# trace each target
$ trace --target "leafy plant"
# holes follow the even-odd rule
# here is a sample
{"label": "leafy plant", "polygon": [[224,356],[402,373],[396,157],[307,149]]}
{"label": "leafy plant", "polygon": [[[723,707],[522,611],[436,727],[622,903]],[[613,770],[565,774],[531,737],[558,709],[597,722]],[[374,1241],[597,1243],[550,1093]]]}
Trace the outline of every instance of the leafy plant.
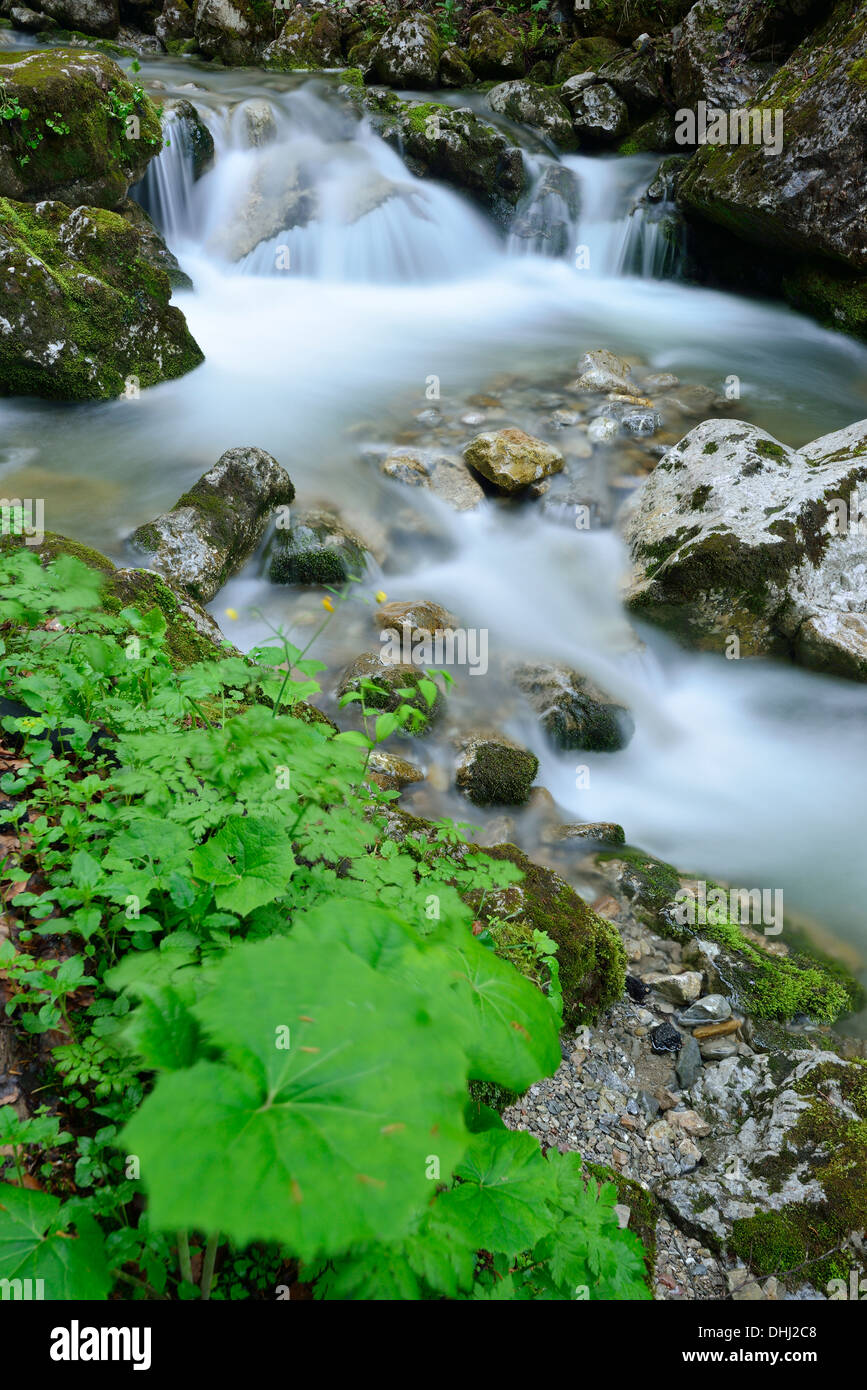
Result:
{"label": "leafy plant", "polygon": [[[10,1187],[0,1230],[27,1227],[22,1269],[70,1248],[65,1289],[101,1298],[118,1279],[141,1298],[203,1298],[229,1290],[220,1268],[264,1244],[326,1297],[572,1299],[577,1283],[592,1297],[646,1297],[639,1244],[615,1222],[613,1190],[586,1187],[576,1156],[544,1155],[535,1138],[506,1131],[497,1115],[467,1101],[471,1080],[520,1092],[560,1065],[555,944],[538,932],[525,948],[549,980],[546,993],[477,936],[464,896],[518,881],[520,871],[468,847],[449,821],[397,843],[384,830],[389,798],[366,779],[369,749],[398,730],[420,729],[438,693],[434,680],[401,692],[388,718],[359,691],[367,732],[337,734],[305,705],[321,666],[281,634],[247,658],[221,653],[177,671],[166,652],[167,622],[161,611],[104,605],[101,576],[63,555],[47,566],[24,548],[0,555],[0,684],[25,709],[0,720],[17,751],[13,769],[0,778],[7,801],[0,820],[18,839],[6,872],[16,884],[6,906],[13,925],[0,957],[24,1035],[61,1031],[52,1056],[64,1131],[56,1114],[11,1143],[19,1184],[45,1154],[63,1154],[39,1170],[58,1195]],[[202,1273],[193,1279],[192,1243],[199,1236]]]}

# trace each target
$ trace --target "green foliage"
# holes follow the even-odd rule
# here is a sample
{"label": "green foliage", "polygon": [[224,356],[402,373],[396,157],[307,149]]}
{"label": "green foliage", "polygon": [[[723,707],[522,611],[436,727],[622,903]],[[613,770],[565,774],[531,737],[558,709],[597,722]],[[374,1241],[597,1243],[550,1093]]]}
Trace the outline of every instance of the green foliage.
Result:
{"label": "green foliage", "polygon": [[[24,167],[30,160],[30,153],[38,148],[44,138],[42,132],[31,124],[31,109],[22,105],[17,95],[9,96],[2,83],[0,83],[0,122],[5,122],[14,135],[15,141],[19,148],[16,159],[20,167]],[[57,136],[69,135],[70,129],[61,112],[56,112],[44,118],[44,125]]]}
{"label": "green foliage", "polygon": [[[390,799],[365,779],[370,749],[397,728],[419,727],[418,704],[371,712],[373,732],[343,734],[302,715],[320,665],[281,635],[246,658],[222,656],[176,669],[165,650],[167,623],[160,609],[104,611],[104,576],[65,554],[45,564],[23,547],[0,555],[0,683],[28,712],[1,720],[21,756],[0,782],[7,801],[0,824],[14,830],[24,804],[28,830],[10,874],[23,887],[8,903],[14,924],[0,963],[13,987],[9,1008],[24,1035],[58,1029],[65,1035],[52,1054],[65,1131],[54,1114],[7,1124],[17,1177],[34,1167],[74,1203],[14,1186],[0,1212],[0,1238],[16,1250],[14,1270],[50,1269],[52,1283],[79,1297],[104,1297],[117,1279],[143,1297],[238,1296],[237,1276],[213,1271],[220,1240],[231,1239],[233,1268],[263,1242],[272,1252],[258,1272],[302,1260],[317,1297],[544,1298],[646,1297],[639,1245],[615,1220],[614,1189],[585,1188],[577,1157],[544,1156],[535,1138],[506,1131],[494,1112],[467,1102],[469,1083],[519,1092],[560,1065],[556,944],[537,931],[530,947],[551,988],[547,994],[472,932],[474,913],[462,899],[520,881],[520,870],[468,848],[447,821],[428,839],[389,840],[381,813]],[[190,1230],[207,1238],[200,1288],[191,1277]],[[438,690],[410,690],[432,709]],[[66,1251],[63,1285],[56,1264]]]}

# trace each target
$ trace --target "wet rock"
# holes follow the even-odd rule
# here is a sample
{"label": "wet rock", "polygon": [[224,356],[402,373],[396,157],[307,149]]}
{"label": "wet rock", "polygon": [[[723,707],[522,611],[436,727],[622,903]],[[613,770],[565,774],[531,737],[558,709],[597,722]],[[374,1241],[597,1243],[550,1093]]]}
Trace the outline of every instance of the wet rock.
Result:
{"label": "wet rock", "polygon": [[484,499],[484,491],[461,458],[457,456],[411,451],[389,455],[380,467],[384,474],[405,485],[428,488],[455,510],[460,511],[475,509]]}
{"label": "wet rock", "polygon": [[653,1051],[658,1053],[679,1052],[684,1045],[685,1038],[669,1023],[665,1022],[652,1029],[649,1035]]}
{"label": "wet rock", "polygon": [[[726,228],[726,235],[764,248],[763,263],[772,271],[785,257],[781,286],[789,301],[838,327],[864,335],[867,330],[867,246],[862,232],[867,214],[867,186],[863,177],[863,153],[867,114],[867,86],[863,77],[864,29],[862,12],[837,5],[756,95],[764,111],[783,110],[783,145],[771,158],[762,143],[697,149],[678,184],[678,197],[700,239],[708,223]],[[744,250],[736,245],[732,253],[739,264]],[[709,241],[707,255],[716,254]]]}
{"label": "wet rock", "polygon": [[458,618],[435,602],[428,600],[418,600],[410,602],[401,602],[397,601],[381,604],[376,613],[376,621],[379,629],[396,629],[400,631],[405,627],[409,629],[411,634],[433,635],[458,626]]}
{"label": "wet rock", "polygon": [[62,28],[102,38],[113,38],[118,35],[119,23],[119,13],[117,0],[39,0],[41,11],[53,19]]}
{"label": "wet rock", "polygon": [[678,1020],[680,1024],[687,1025],[700,1024],[728,1020],[731,1016],[731,1006],[727,998],[721,994],[710,994],[698,999],[679,1015]]}
{"label": "wet rock", "polygon": [[367,568],[368,554],[364,541],[344,524],[336,513],[326,508],[312,508],[292,517],[289,526],[277,527],[267,549],[265,557],[269,579],[274,583],[288,583],[342,585],[352,576],[362,576]]}
{"label": "wet rock", "polygon": [[164,0],[163,7],[154,24],[154,31],[164,48],[171,53],[183,52],[187,44],[194,38],[195,22],[193,11],[185,0]]}
{"label": "wet rock", "polygon": [[492,10],[482,10],[472,16],[469,23],[467,57],[470,66],[478,79],[503,79],[521,76],[524,71],[524,61],[518,41],[505,24]]}
{"label": "wet rock", "polygon": [[572,229],[580,209],[580,188],[576,175],[565,164],[549,164],[533,190],[529,203],[516,216],[510,228],[511,240],[532,252],[560,258],[570,249],[573,240]]}
{"label": "wet rock", "polygon": [[616,751],[628,742],[634,727],[629,712],[587,678],[569,668],[551,665],[524,663],[514,669],[515,683],[532,705],[548,735],[558,747],[594,751]]}
{"label": "wet rock", "polygon": [[493,111],[505,115],[518,122],[530,126],[561,149],[568,150],[577,148],[577,140],[573,130],[570,112],[564,104],[548,90],[526,80],[515,80],[500,84],[487,93],[487,100]]}
{"label": "wet rock", "polygon": [[376,748],[371,754],[367,766],[367,776],[383,790],[401,790],[405,787],[423,780],[425,775],[412,763]]}
{"label": "wet rock", "polygon": [[613,39],[597,36],[586,38],[580,38],[559,53],[555,59],[552,74],[553,82],[563,84],[574,76],[591,72],[595,81],[596,71],[620,52],[620,45]]}
{"label": "wet rock", "polygon": [[[407,663],[392,663],[384,660],[379,652],[363,653],[345,669],[339,680],[336,693],[339,698],[353,692],[361,692],[367,707],[379,711],[394,712],[401,704],[409,704],[424,714],[429,721],[435,720],[443,709],[443,697],[439,689],[433,705],[429,707],[418,687],[420,682],[429,679],[424,669]],[[400,690],[416,690],[414,695],[401,695]],[[355,709],[352,703],[347,709]]]}
{"label": "wet rock", "polygon": [[565,824],[559,827],[556,836],[556,841],[564,845],[577,842],[591,841],[598,844],[613,845],[621,845],[625,843],[625,833],[621,825],[614,823],[592,822],[584,823]]}
{"label": "wet rock", "polygon": [[716,1036],[699,1040],[699,1046],[703,1060],[717,1061],[737,1054],[739,1050],[737,1040],[728,1036]]}
{"label": "wet rock", "polygon": [[294,488],[286,471],[265,451],[250,447],[231,449],[180,498],[173,509],[136,530],[130,539],[133,548],[152,555],[151,566],[200,602],[208,602],[253,553],[278,508],[287,506],[294,498]]}
{"label": "wet rock", "polygon": [[677,107],[694,107],[701,99],[711,107],[725,109],[749,107],[760,86],[769,74],[768,70],[751,62],[735,50],[727,23],[740,7],[739,0],[701,0],[692,7],[684,21],[673,53],[671,82]]}
{"label": "wet rock", "polygon": [[677,975],[668,975],[657,972],[648,973],[643,977],[646,983],[650,984],[656,993],[669,1002],[675,1004],[690,1004],[700,996],[702,981],[701,975],[696,972],[687,971]]}
{"label": "wet rock", "polygon": [[389,27],[381,37],[371,55],[370,67],[375,80],[398,88],[427,89],[437,86],[441,42],[434,20],[427,14],[416,12]]}
{"label": "wet rock", "polygon": [[171,285],[164,269],[158,266],[158,252],[173,260],[153,227],[136,228],[119,215],[100,208],[79,207],[71,211],[63,202],[43,201],[34,206],[0,198],[0,394],[35,395],[65,400],[105,399],[180,376],[204,360],[180,310],[170,304]]}
{"label": "wet rock", "polygon": [[512,494],[562,469],[564,465],[563,455],[554,447],[514,427],[478,435],[464,450],[464,459],[474,470],[504,493]]}
{"label": "wet rock", "polygon": [[445,88],[462,88],[471,86],[475,80],[473,73],[460,50],[452,44],[444,49],[440,60],[439,75],[439,82]]}
{"label": "wet rock", "polygon": [[[200,178],[213,164],[215,150],[213,136],[202,118],[191,102],[185,99],[176,99],[164,103],[164,112],[170,119],[169,138],[179,138],[190,154],[194,180]],[[253,111],[259,107],[264,107],[271,113],[267,103],[250,101],[245,108],[250,111],[249,128],[254,124]]]}
{"label": "wet rock", "polygon": [[589,423],[587,432],[590,442],[604,444],[611,443],[620,436],[620,422],[612,416],[605,415],[596,418]]}
{"label": "wet rock", "polygon": [[690,1090],[694,1085],[702,1066],[702,1059],[699,1045],[691,1035],[683,1035],[682,1046],[676,1064],[676,1071],[678,1082],[683,1089]]}
{"label": "wet rock", "polygon": [[[144,95],[137,100],[132,85],[116,62],[99,52],[76,49],[53,48],[49,50],[0,52],[0,87],[5,93],[5,100],[29,111],[28,124],[45,135],[21,162],[15,127],[19,122],[0,120],[0,196],[22,201],[55,200],[71,206],[115,208],[126,198],[130,186],[141,179],[149,162],[163,144],[159,118],[153,103]],[[128,138],[126,123],[112,115],[104,94],[111,89],[139,120],[138,138]],[[58,134],[45,125],[46,118],[57,121],[58,112],[69,132]]]}
{"label": "wet rock", "polygon": [[606,349],[595,349],[584,354],[579,364],[579,376],[569,389],[584,392],[630,392],[635,390],[635,384],[631,377],[631,370],[628,362]]}
{"label": "wet rock", "polygon": [[341,67],[343,63],[340,29],[335,17],[323,8],[306,14],[296,7],[295,14],[289,18],[276,39],[264,49],[263,62],[265,67],[283,71]]}
{"label": "wet rock", "polygon": [[273,38],[280,14],[256,4],[254,0],[198,0],[195,10],[195,37],[198,47],[206,57],[219,59],[227,65],[244,65],[257,61],[265,44]]}
{"label": "wet rock", "polygon": [[612,144],[627,132],[629,124],[628,108],[611,85],[604,83],[599,83],[583,89],[570,98],[574,128],[583,143],[603,145]]}
{"label": "wet rock", "polygon": [[32,33],[38,33],[56,27],[56,21],[45,14],[39,13],[23,5],[12,5],[7,12],[13,29],[23,32]]}
{"label": "wet rock", "polygon": [[720,651],[735,633],[741,656],[788,651],[805,665],[860,679],[867,677],[867,528],[853,515],[867,475],[867,420],[793,450],[751,424],[738,421],[708,421],[692,430],[660,462],[638,492],[624,527],[636,567],[626,603],[634,612],[674,630],[684,641]]}
{"label": "wet rock", "polygon": [[481,737],[470,738],[463,748],[456,770],[456,785],[475,805],[484,806],[493,804],[522,805],[528,800],[532,783],[538,771],[538,759],[530,752],[503,736]]}
{"label": "wet rock", "polygon": [[241,104],[236,113],[236,118],[240,118],[245,146],[252,148],[257,148],[273,142],[277,136],[277,125],[273,109],[269,101],[259,98],[254,98]]}
{"label": "wet rock", "polygon": [[504,225],[509,223],[526,181],[523,159],[520,150],[511,145],[502,133],[467,108],[453,108],[433,103],[410,107],[394,99],[394,105],[371,119],[386,141],[394,146],[417,174],[444,180],[464,190]]}
{"label": "wet rock", "polygon": [[661,53],[649,49],[643,52],[628,50],[607,62],[599,69],[598,77],[613,88],[626,103],[630,111],[637,116],[646,115],[660,105],[666,98],[665,63]]}
{"label": "wet rock", "polygon": [[631,999],[638,1003],[643,1002],[651,992],[651,987],[638,977],[631,975],[626,975],[626,989]]}

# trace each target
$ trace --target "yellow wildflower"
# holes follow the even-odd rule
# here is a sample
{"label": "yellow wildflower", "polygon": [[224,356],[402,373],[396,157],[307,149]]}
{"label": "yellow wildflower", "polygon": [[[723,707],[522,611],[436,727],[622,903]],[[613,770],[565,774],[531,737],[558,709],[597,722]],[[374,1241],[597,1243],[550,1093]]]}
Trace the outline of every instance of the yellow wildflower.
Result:
{"label": "yellow wildflower", "polygon": [[237,611],[233,608],[227,608],[225,611],[225,615],[230,619],[234,621],[238,619],[238,615]]}
{"label": "yellow wildflower", "polygon": [[335,612],[333,603],[329,597],[322,598],[322,605],[328,612],[332,613]]}
{"label": "yellow wildflower", "polygon": [[376,592],[375,597],[377,602],[381,603],[385,602],[387,598],[387,595],[384,591],[380,590]]}

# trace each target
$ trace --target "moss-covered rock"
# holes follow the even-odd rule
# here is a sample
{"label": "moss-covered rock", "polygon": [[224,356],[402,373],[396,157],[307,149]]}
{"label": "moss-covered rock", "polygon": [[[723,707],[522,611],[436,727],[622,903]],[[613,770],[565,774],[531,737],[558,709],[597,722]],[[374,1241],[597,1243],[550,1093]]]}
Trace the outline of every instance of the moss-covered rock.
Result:
{"label": "moss-covered rock", "polygon": [[[762,144],[708,145],[696,151],[678,184],[678,196],[693,225],[694,238],[701,247],[707,226],[721,229],[731,245],[746,241],[761,249],[750,258],[775,266],[783,255],[790,263],[782,288],[804,307],[816,302],[822,317],[863,332],[864,279],[867,274],[867,247],[863,234],[867,205],[863,165],[867,125],[867,86],[860,69],[867,40],[867,9],[838,3],[829,19],[797,48],[788,61],[757,91],[753,104],[767,113],[782,110],[782,149],[770,158]],[[734,263],[745,258],[736,249]]]}
{"label": "moss-covered rock", "polygon": [[280,27],[284,12],[276,9],[266,0],[198,0],[195,10],[194,33],[199,48],[206,57],[219,60],[228,65],[242,65],[256,62],[265,46],[275,38]]}
{"label": "moss-covered rock", "polygon": [[166,103],[165,111],[170,129],[169,139],[179,138],[183,146],[189,153],[191,160],[194,180],[200,178],[213,164],[215,152],[214,142],[212,134],[193,104],[185,99],[176,99]]}
{"label": "moss-covered rock", "polygon": [[446,88],[459,88],[471,86],[475,80],[475,76],[467,61],[463,52],[454,45],[449,45],[442,51],[439,70],[439,83]]}
{"label": "moss-covered rock", "polygon": [[526,487],[562,470],[564,466],[564,458],[559,449],[517,428],[506,428],[477,435],[464,449],[464,459],[467,464],[500,491],[508,495],[519,492]]}
{"label": "moss-covered rock", "polygon": [[634,729],[634,723],[628,710],[578,672],[565,667],[541,664],[523,663],[514,669],[515,684],[527,698],[551,741],[559,748],[609,752],[618,750],[627,744]]}
{"label": "moss-covered rock", "polygon": [[622,996],[625,985],[626,956],[616,927],[596,914],[557,873],[534,863],[514,845],[500,845],[483,850],[485,855],[514,864],[524,875],[522,882],[486,892],[483,904],[481,892],[469,893],[467,901],[492,921],[491,933],[496,945],[502,931],[502,946],[512,948],[519,939],[531,943],[533,930],[545,931],[558,945],[557,957],[564,1004],[564,1022],[568,1025],[581,1021],[593,1022]]}
{"label": "moss-covered rock", "polygon": [[264,450],[250,447],[231,449],[180,498],[172,510],[135,530],[130,541],[135,548],[152,555],[152,566],[169,577],[179,587],[200,601],[208,602],[256,549],[270,520],[277,514],[283,515],[294,498],[294,488],[286,471]]}
{"label": "moss-covered rock", "polygon": [[117,36],[120,24],[118,0],[39,0],[39,8],[62,28],[98,37],[111,39]]}
{"label": "moss-covered rock", "polygon": [[736,16],[741,7],[740,0],[699,0],[690,10],[682,26],[671,63],[671,81],[676,103],[682,107],[694,107],[701,99],[714,108],[729,109],[750,106],[756,92],[769,75],[770,69],[750,61],[747,55],[734,44],[729,25],[736,22]]}
{"label": "moss-covered rock", "polygon": [[521,151],[510,144],[502,133],[466,108],[455,109],[439,103],[428,102],[410,105],[389,94],[392,100],[382,104],[373,91],[363,95],[373,123],[387,141],[407,159],[414,172],[446,181],[464,190],[506,226],[509,222],[527,181]]}
{"label": "moss-covered rock", "polygon": [[561,149],[569,151],[577,148],[578,141],[573,129],[570,112],[556,94],[527,80],[515,80],[500,84],[487,93],[487,101],[493,110],[530,127]]}
{"label": "moss-covered rock", "polygon": [[561,84],[576,75],[587,72],[594,72],[621,53],[620,45],[608,38],[598,36],[579,39],[560,52],[553,63],[552,80],[554,84]]}
{"label": "moss-covered rock", "polygon": [[318,10],[306,14],[298,10],[289,18],[275,40],[263,52],[263,62],[267,68],[285,71],[340,67],[344,62],[340,29],[334,17],[326,10]]}
{"label": "moss-covered rock", "polygon": [[[112,560],[93,548],[58,534],[47,531],[42,542],[34,548],[46,565],[62,554],[73,557],[104,577],[102,605],[105,612],[115,615],[133,605],[144,615],[157,606],[166,620],[165,647],[173,666],[178,670],[201,660],[217,659],[233,650],[210,615],[187,595],[175,589],[166,579],[152,571],[143,569],[116,569]],[[0,548],[21,543],[17,537],[4,536],[0,538]]]}
{"label": "moss-covered rock", "polygon": [[481,735],[470,738],[463,747],[456,769],[456,786],[476,805],[524,805],[529,798],[531,787],[538,770],[538,760],[535,755],[501,735]]}
{"label": "moss-covered rock", "polygon": [[189,331],[181,311],[169,304],[171,288],[167,274],[152,261],[153,232],[145,235],[119,215],[99,208],[69,208],[61,202],[42,202],[34,206],[0,198],[0,393],[78,400],[108,398],[184,374],[202,362],[204,356]]}
{"label": "moss-covered rock", "polygon": [[501,18],[491,10],[485,9],[474,14],[470,20],[468,33],[467,56],[469,65],[478,78],[499,80],[521,76],[526,68],[520,43]]}
{"label": "moss-covered rock", "polygon": [[163,145],[158,113],[150,100],[130,82],[112,59],[98,52],[57,48],[35,52],[0,53],[0,83],[10,115],[0,121],[0,196],[26,201],[54,199],[73,207],[82,205],[114,208],[126,197],[129,187],[141,179],[149,161]]}
{"label": "moss-covered rock", "polygon": [[186,0],[164,0],[160,14],[155,21],[154,32],[168,52],[175,53],[182,51],[185,44],[194,39],[195,21],[193,10]]}
{"label": "moss-covered rock", "polygon": [[271,582],[281,584],[343,585],[351,576],[360,577],[366,570],[368,558],[364,541],[343,524],[336,514],[323,508],[313,508],[295,516],[288,527],[277,528],[265,552],[265,564]]}

